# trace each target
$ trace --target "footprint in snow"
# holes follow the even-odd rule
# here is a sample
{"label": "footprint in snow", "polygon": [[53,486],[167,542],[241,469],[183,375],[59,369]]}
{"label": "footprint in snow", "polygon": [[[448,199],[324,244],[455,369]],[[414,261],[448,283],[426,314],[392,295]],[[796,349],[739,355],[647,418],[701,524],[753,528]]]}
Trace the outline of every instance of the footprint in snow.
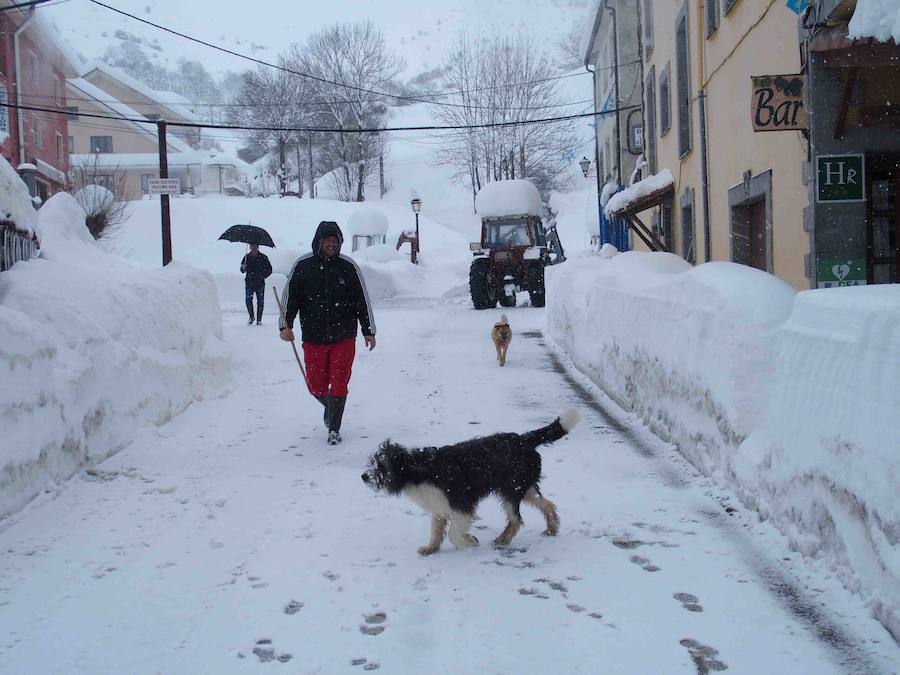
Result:
{"label": "footprint in snow", "polygon": [[697,597],[688,593],[676,593],[672,596],[683,604],[684,608],[693,612],[702,612],[703,610],[702,606],[700,605]]}
{"label": "footprint in snow", "polygon": [[655,572],[660,570],[660,568],[652,564],[648,559],[636,555],[630,556],[630,561],[635,564],[640,566],[646,571],[651,572]]}
{"label": "footprint in snow", "polygon": [[723,662],[716,658],[718,651],[711,647],[704,645],[693,639],[683,639],[679,643],[688,649],[690,655],[696,667],[698,675],[706,675],[711,671],[722,671],[727,670],[727,665]]}
{"label": "footprint in snow", "polygon": [[284,608],[284,613],[288,615],[293,615],[299,612],[303,607],[303,603],[295,600],[291,600]]}
{"label": "footprint in snow", "polygon": [[375,613],[364,615],[365,623],[360,626],[360,630],[363,634],[370,635],[377,635],[383,632],[386,627],[382,625],[386,620],[386,613],[382,611],[377,611]]}

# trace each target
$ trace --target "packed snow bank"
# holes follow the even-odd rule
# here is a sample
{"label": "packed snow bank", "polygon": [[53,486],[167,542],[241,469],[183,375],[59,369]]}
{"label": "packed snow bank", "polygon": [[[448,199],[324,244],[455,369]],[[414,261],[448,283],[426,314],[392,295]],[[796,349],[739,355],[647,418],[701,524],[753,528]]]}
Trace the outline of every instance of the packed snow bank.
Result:
{"label": "packed snow bank", "polygon": [[72,196],[62,193],[49,199],[39,212],[37,226],[42,238],[42,258],[19,263],[0,276],[0,366],[6,374],[0,384],[0,517],[16,511],[44,489],[105,458],[127,445],[144,424],[161,424],[204,395],[207,385],[223,382],[231,362],[221,337],[221,321],[213,276],[178,263],[152,271],[139,271],[99,249],[84,226],[84,212]]}
{"label": "packed snow bank", "polygon": [[540,195],[533,183],[526,179],[492,181],[484,186],[478,193],[476,197],[476,212],[482,218],[522,215],[542,216],[542,203]]}
{"label": "packed snow bank", "polygon": [[360,207],[353,211],[349,217],[346,228],[344,232],[345,237],[349,238],[356,235],[386,235],[389,228],[387,217],[380,211],[373,208]]}
{"label": "packed snow bank", "polygon": [[6,159],[0,156],[0,220],[11,220],[18,229],[33,235],[36,221],[36,213],[27,187],[20,177]]}
{"label": "packed snow bank", "polygon": [[670,441],[704,474],[735,490],[743,501],[777,526],[800,552],[821,557],[836,570],[847,586],[865,597],[882,623],[900,640],[900,509],[896,498],[900,490],[900,386],[900,287],[895,285],[795,292],[780,280],[751,268],[720,262],[693,267],[670,254],[630,252],[609,257],[585,256],[548,270],[548,331],[579,368],[625,409],[635,412],[657,434]]}

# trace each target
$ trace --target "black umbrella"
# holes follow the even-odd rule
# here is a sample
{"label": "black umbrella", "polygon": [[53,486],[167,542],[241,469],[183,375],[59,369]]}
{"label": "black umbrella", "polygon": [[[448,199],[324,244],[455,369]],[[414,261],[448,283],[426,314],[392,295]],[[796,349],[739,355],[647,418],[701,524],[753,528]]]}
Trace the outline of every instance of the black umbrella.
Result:
{"label": "black umbrella", "polygon": [[227,229],[218,239],[233,242],[239,242],[251,244],[257,244],[274,248],[275,244],[267,231],[261,227],[245,224],[238,224]]}

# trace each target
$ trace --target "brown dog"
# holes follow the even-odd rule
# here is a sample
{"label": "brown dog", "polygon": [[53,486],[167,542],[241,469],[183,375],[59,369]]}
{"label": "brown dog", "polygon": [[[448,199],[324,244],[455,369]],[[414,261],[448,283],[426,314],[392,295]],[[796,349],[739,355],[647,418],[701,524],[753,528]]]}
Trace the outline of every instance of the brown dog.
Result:
{"label": "brown dog", "polygon": [[497,361],[501,367],[505,365],[507,351],[512,338],[512,332],[507,318],[504,313],[496,324],[495,323],[491,331],[491,338],[495,346],[497,354]]}

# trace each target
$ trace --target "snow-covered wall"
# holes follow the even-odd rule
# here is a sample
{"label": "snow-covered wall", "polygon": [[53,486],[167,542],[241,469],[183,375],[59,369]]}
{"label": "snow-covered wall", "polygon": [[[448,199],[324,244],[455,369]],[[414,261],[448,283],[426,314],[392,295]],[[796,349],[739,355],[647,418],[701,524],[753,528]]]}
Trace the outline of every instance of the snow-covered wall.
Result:
{"label": "snow-covered wall", "polygon": [[571,357],[575,365],[623,407],[636,413],[655,433],[672,442],[700,471],[734,490],[744,502],[774,524],[803,553],[825,557],[847,586],[864,596],[882,623],[900,640],[900,451],[900,288],[896,285],[808,291],[798,294],[777,278],[747,267],[720,262],[693,267],[669,254],[631,252],[606,258],[585,255],[548,271],[547,331]]}
{"label": "snow-covered wall", "polygon": [[10,220],[15,223],[17,229],[28,232],[33,233],[37,217],[27,187],[20,177],[4,157],[0,157],[0,220]]}
{"label": "snow-covered wall", "polygon": [[176,262],[158,270],[138,270],[99,249],[84,227],[84,212],[70,195],[61,193],[49,199],[38,213],[37,227],[42,239],[42,257],[18,263],[0,276],[0,449],[0,517],[16,511],[43,490],[114,453],[131,441],[142,425],[163,423],[203,396],[209,384],[225,381],[231,360],[221,337],[221,321],[213,275]]}

